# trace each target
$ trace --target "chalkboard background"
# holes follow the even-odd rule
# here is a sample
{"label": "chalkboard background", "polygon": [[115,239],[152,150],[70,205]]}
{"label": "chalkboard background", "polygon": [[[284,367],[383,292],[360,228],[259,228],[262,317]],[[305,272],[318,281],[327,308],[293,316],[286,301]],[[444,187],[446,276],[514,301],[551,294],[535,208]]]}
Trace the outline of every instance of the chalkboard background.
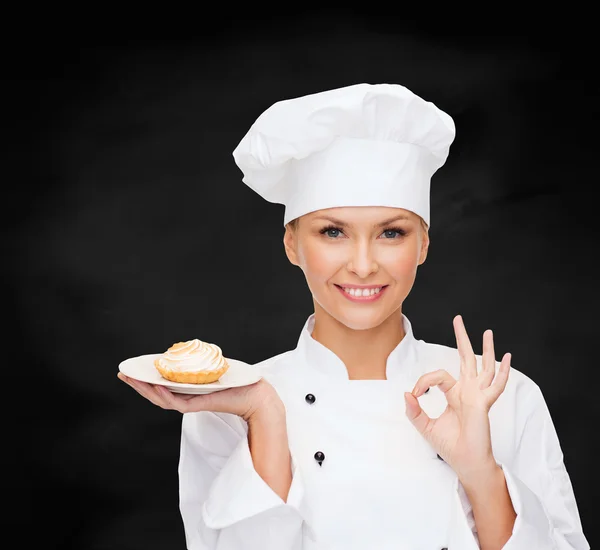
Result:
{"label": "chalkboard background", "polygon": [[231,153],[256,117],[274,101],[361,82],[402,84],[452,114],[458,130],[447,164],[431,181],[431,251],[403,308],[418,338],[455,347],[452,316],[462,314],[477,353],[481,353],[481,333],[492,327],[498,358],[510,350],[514,367],[529,375],[543,390],[560,438],[588,542],[600,541],[594,515],[596,470],[592,448],[597,420],[597,297],[595,203],[598,107],[591,39],[582,22],[554,21],[559,27],[528,26],[525,32],[498,35],[480,23],[481,36],[471,36],[466,22],[445,33],[423,21],[389,16],[369,17],[353,12],[301,12],[285,17],[229,18],[219,13],[200,21],[193,37],[142,41],[108,26],[95,34],[55,26],[52,33],[33,33],[5,49],[4,108],[10,136],[4,149],[3,270],[7,308],[5,393],[10,404],[4,431],[14,465],[4,472],[16,517],[11,528],[24,537],[22,547],[143,550],[186,548],[178,506],[177,472],[181,415],[154,407],[117,379],[117,365],[127,357],[164,351],[172,342],[195,337],[220,344],[227,356],[253,363],[293,348],[313,303],[301,271],[289,263],[283,250],[283,206],[268,203],[243,184]]}

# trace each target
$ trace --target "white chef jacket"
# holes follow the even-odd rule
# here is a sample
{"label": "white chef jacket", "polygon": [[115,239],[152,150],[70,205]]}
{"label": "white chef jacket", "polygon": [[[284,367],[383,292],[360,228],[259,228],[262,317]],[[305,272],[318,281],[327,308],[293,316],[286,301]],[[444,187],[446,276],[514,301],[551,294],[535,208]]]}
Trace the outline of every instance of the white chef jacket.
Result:
{"label": "white chef jacket", "polygon": [[[406,335],[387,359],[387,380],[349,380],[345,364],[333,352],[312,338],[314,313],[308,317],[295,348],[254,365],[276,389],[286,407],[293,480],[285,503],[255,471],[248,445],[246,421],[233,414],[205,412],[183,414],[179,470],[180,507],[188,550],[471,550],[480,548],[470,504],[457,476],[406,418],[403,392],[411,391],[421,374],[444,368],[457,380],[460,375],[460,360],[457,349],[415,339],[408,317],[401,315]],[[553,422],[539,386],[512,366],[506,388],[489,412],[493,455],[503,470],[516,516],[513,532],[504,550],[588,550],[571,484]],[[442,391],[434,386],[418,400],[429,416],[438,417],[448,404]]]}

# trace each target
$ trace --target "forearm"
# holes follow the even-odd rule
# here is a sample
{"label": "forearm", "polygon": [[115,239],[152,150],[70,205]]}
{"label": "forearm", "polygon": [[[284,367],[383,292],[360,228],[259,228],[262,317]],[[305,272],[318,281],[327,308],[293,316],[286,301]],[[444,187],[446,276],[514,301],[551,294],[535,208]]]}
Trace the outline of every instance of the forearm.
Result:
{"label": "forearm", "polygon": [[268,485],[286,502],[292,481],[291,460],[288,441],[285,412],[280,406],[265,410],[251,418],[248,423],[248,442],[255,470]]}
{"label": "forearm", "polygon": [[511,536],[516,517],[515,513],[502,469],[497,465],[489,474],[475,479],[461,480],[463,486],[471,504],[481,550],[498,550],[502,549]]}

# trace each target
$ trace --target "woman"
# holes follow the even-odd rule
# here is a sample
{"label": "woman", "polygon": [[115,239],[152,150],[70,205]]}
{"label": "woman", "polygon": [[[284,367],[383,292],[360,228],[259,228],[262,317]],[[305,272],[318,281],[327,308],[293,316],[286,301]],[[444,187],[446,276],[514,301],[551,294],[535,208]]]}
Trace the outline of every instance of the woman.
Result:
{"label": "woman", "polygon": [[268,201],[285,204],[285,251],[290,262],[302,269],[313,298],[314,310],[303,327],[296,348],[256,364],[264,378],[254,385],[197,396],[176,395],[161,387],[122,378],[155,405],[184,412],[180,461],[180,506],[189,550],[398,549],[588,549],[559,442],[540,387],[511,365],[508,352],[496,363],[492,330],[483,333],[483,356],[475,356],[461,316],[453,318],[457,349],[418,340],[401,308],[429,251],[429,193],[431,176],[444,164],[456,131],[449,115],[401,86],[361,84],[276,103],[261,115],[233,153],[248,185]]}

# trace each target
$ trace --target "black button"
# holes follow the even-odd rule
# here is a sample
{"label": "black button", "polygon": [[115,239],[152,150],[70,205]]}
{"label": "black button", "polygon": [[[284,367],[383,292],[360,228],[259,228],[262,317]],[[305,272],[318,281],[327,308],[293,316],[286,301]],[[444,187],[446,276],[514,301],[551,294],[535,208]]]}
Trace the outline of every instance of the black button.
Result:
{"label": "black button", "polygon": [[[431,388],[427,388],[427,390],[423,393],[428,393],[430,389]],[[444,550],[443,548],[442,550]]]}
{"label": "black button", "polygon": [[314,404],[316,400],[316,397],[312,394],[308,393],[305,397],[306,402],[310,404]]}
{"label": "black button", "polygon": [[319,451],[315,453],[314,457],[315,459],[319,464],[321,467],[323,460],[324,462],[325,457],[324,453],[320,451]]}

